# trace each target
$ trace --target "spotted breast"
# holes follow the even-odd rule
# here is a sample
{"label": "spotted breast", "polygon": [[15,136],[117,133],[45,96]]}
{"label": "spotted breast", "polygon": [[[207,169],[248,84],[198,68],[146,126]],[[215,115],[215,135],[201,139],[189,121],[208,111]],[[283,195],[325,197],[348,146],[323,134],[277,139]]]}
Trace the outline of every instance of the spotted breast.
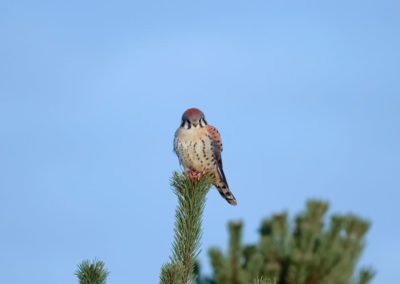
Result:
{"label": "spotted breast", "polygon": [[184,167],[185,171],[193,170],[197,172],[204,173],[208,173],[212,172],[215,167],[217,163],[217,159],[216,154],[214,150],[214,145],[215,143],[207,132],[206,128],[195,128],[193,127],[190,129],[179,128],[175,136],[175,151],[179,158],[181,165]]}

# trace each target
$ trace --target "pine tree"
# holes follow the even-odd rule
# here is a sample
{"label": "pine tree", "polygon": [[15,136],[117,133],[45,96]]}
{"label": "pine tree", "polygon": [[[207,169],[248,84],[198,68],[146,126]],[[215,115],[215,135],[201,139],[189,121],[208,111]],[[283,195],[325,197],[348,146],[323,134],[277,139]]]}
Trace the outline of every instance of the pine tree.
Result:
{"label": "pine tree", "polygon": [[199,277],[199,284],[213,283],[222,284],[246,284],[250,283],[285,284],[368,284],[373,277],[374,273],[371,269],[361,268],[355,278],[356,265],[364,246],[364,238],[370,226],[368,222],[354,215],[335,215],[331,216],[329,227],[325,229],[324,222],[326,213],[328,209],[328,203],[312,200],[307,203],[307,209],[296,217],[294,229],[289,225],[287,213],[276,214],[272,218],[266,219],[261,224],[259,241],[255,244],[243,245],[241,241],[243,224],[239,222],[230,222],[229,227],[229,234],[230,238],[228,254],[226,256],[219,248],[210,248],[209,253],[213,270],[213,277]]}
{"label": "pine tree", "polygon": [[[260,239],[256,244],[242,245],[242,236],[243,222],[229,222],[229,249],[226,255],[219,248],[210,248],[209,253],[213,270],[212,277],[202,277],[196,259],[200,251],[200,240],[202,229],[202,216],[205,205],[206,196],[211,186],[211,178],[207,176],[198,181],[193,181],[185,175],[174,173],[171,184],[178,199],[178,205],[176,210],[175,233],[170,261],[162,267],[160,277],[160,284],[186,284],[190,283],[205,284],[368,284],[375,274],[371,268],[362,268],[356,273],[356,266],[364,246],[366,234],[370,226],[368,222],[354,215],[331,215],[329,226],[325,225],[326,213],[328,209],[328,203],[311,199],[307,204],[306,210],[295,218],[294,226],[290,225],[286,212],[274,215],[270,218],[263,220],[259,229]],[[106,284],[108,273],[102,260],[90,262],[86,260],[79,265],[76,273],[80,284]]]}
{"label": "pine tree", "polygon": [[198,254],[200,250],[200,245],[202,217],[205,204],[206,195],[211,186],[210,178],[206,176],[199,181],[194,181],[185,175],[181,175],[174,173],[172,180],[172,185],[174,192],[178,198],[178,206],[176,210],[175,231],[171,261],[163,266],[160,277],[161,284],[183,284],[192,283],[195,277],[194,272],[196,260]]}

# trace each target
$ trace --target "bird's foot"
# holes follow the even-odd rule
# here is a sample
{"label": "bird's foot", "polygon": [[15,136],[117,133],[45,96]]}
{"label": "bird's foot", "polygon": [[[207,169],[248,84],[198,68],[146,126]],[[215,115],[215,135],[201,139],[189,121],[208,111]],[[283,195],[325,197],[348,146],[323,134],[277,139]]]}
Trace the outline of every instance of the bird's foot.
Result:
{"label": "bird's foot", "polygon": [[204,173],[202,172],[197,171],[192,169],[190,169],[188,173],[189,178],[192,180],[199,181],[204,175]]}

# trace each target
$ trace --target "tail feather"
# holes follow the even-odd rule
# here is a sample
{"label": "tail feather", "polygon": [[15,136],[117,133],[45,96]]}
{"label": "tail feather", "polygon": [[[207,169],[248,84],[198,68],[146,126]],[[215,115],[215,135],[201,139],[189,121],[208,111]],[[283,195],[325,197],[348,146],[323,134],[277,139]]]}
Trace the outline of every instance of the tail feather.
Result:
{"label": "tail feather", "polygon": [[232,193],[229,188],[229,186],[224,173],[222,165],[222,160],[219,160],[219,162],[217,168],[216,167],[215,181],[214,185],[218,190],[220,194],[229,204],[233,205],[237,205],[237,203],[236,199]]}
{"label": "tail feather", "polygon": [[237,203],[236,199],[230,190],[227,184],[222,182],[217,182],[219,183],[214,184],[215,186],[218,190],[220,194],[229,204],[233,205],[237,205]]}

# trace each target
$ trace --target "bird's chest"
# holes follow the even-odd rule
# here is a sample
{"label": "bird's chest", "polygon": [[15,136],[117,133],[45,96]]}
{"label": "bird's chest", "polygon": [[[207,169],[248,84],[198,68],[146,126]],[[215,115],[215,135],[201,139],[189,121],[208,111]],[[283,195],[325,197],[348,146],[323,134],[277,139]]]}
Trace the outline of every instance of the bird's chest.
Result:
{"label": "bird's chest", "polygon": [[215,166],[216,165],[216,161],[213,149],[213,142],[203,129],[199,129],[187,130],[186,129],[181,131],[177,138],[177,150],[181,163],[185,168],[186,170],[191,169],[198,171],[206,171]]}

